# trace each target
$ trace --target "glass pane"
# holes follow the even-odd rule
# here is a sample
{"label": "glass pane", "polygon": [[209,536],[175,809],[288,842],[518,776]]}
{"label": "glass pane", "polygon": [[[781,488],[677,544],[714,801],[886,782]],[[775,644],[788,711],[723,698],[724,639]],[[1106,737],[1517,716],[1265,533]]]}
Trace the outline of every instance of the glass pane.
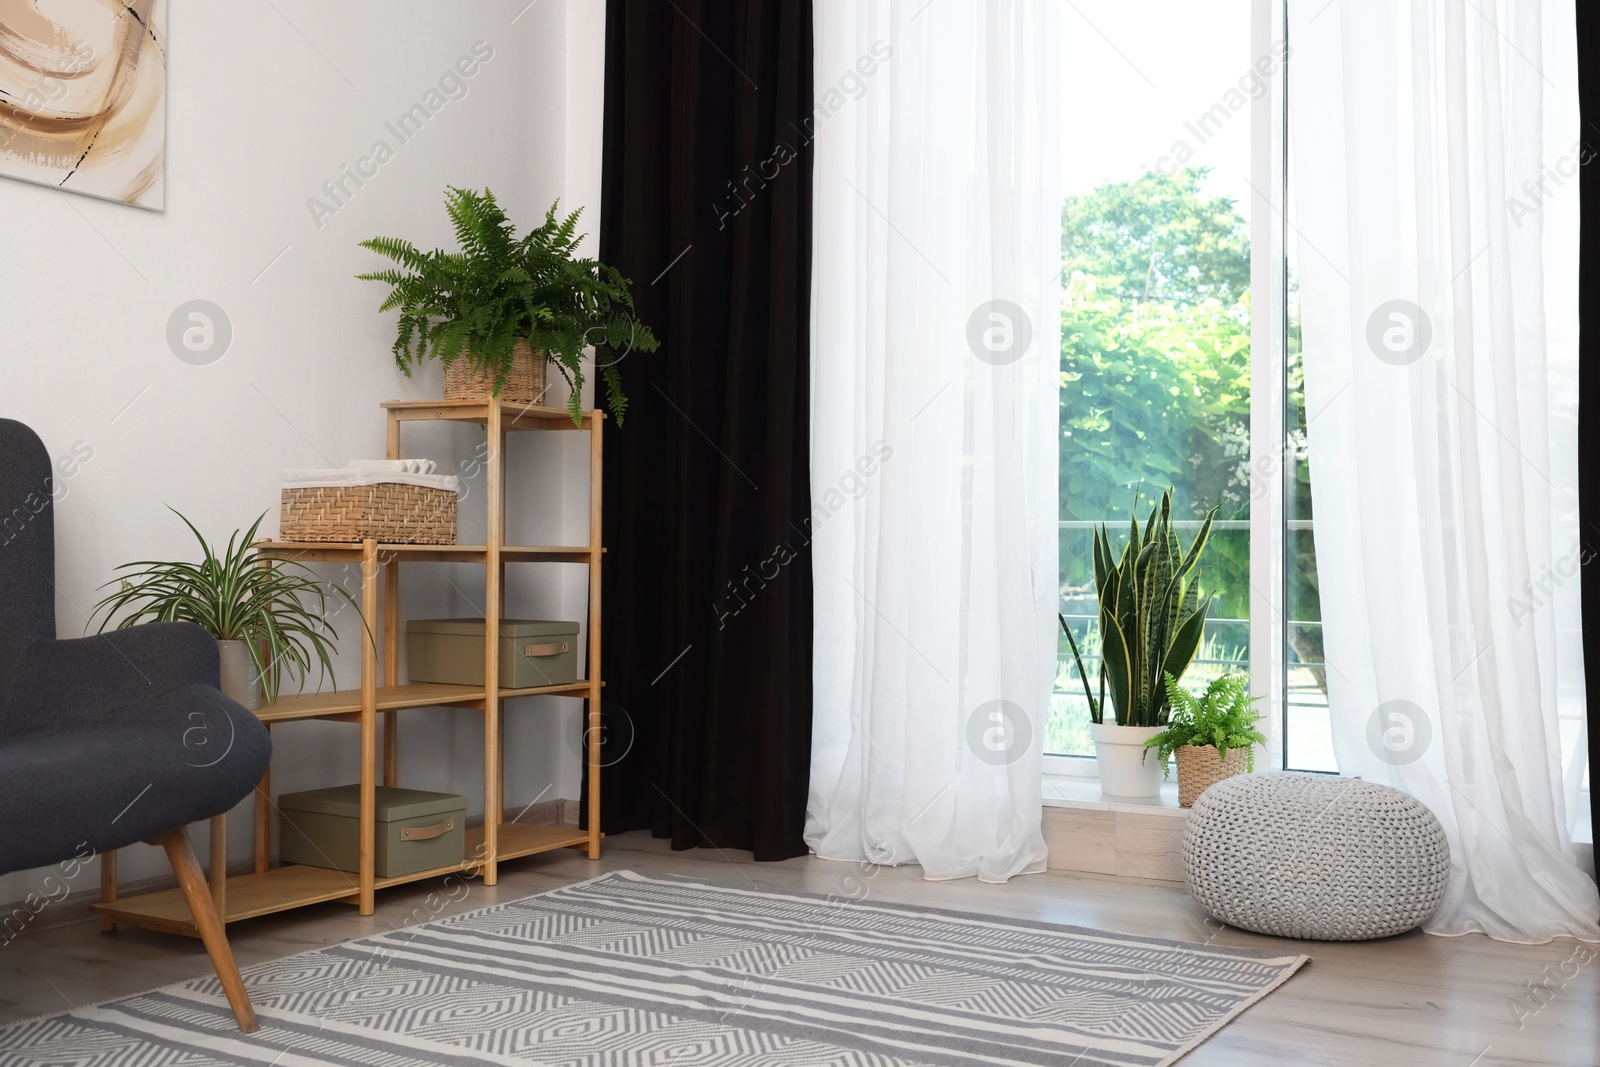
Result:
{"label": "glass pane", "polygon": [[[1104,522],[1120,546],[1137,501],[1141,522],[1163,490],[1173,488],[1179,538],[1186,546],[1212,506],[1220,521],[1199,567],[1202,591],[1215,594],[1203,645],[1183,682],[1194,689],[1224,671],[1248,669],[1249,622],[1250,388],[1249,233],[1250,95],[1258,93],[1250,49],[1251,0],[1225,0],[1204,5],[1168,0],[1131,5],[1117,0],[1085,0],[1062,8],[1063,174],[1060,491],[1061,607],[1076,637],[1091,687],[1098,697],[1099,640],[1092,574],[1091,529]],[[1047,753],[1090,756],[1087,699],[1065,637],[1046,731]]]}

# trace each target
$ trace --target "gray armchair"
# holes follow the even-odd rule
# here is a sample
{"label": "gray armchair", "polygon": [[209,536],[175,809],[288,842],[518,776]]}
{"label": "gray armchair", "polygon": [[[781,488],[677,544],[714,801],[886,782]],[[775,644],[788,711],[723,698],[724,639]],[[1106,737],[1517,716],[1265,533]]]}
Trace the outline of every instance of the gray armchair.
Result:
{"label": "gray armchair", "polygon": [[251,713],[219,692],[219,655],[214,638],[192,623],[153,623],[82,639],[56,640],[52,467],[44,446],[28,426],[0,418],[0,874],[39,867],[148,840],[164,847],[241,1029],[252,1032],[257,1026],[218,916],[183,827],[227,811],[252,791],[267,767],[271,749],[267,731]]}

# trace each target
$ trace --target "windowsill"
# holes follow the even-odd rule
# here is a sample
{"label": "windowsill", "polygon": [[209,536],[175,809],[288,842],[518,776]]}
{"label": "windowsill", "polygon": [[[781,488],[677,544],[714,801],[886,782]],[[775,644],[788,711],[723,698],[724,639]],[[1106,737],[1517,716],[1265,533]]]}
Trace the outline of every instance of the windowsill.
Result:
{"label": "windowsill", "polygon": [[1179,819],[1187,818],[1189,810],[1178,805],[1178,786],[1175,778],[1163,782],[1159,796],[1154,798],[1113,798],[1102,796],[1099,779],[1068,775],[1044,774],[1042,778],[1043,804],[1047,807],[1058,807],[1172,817]]}

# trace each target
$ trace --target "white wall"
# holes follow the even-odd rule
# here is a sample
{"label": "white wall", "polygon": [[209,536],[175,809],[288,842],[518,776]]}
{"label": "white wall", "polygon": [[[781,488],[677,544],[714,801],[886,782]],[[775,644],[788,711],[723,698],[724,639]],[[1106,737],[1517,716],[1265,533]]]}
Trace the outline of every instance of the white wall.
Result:
{"label": "white wall", "polygon": [[[383,399],[441,396],[437,364],[407,380],[391,361],[392,317],[376,314],[383,287],[352,277],[380,262],[355,242],[377,234],[407,237],[423,247],[451,243],[441,195],[446,184],[491,188],[524,227],[560,196],[564,207],[584,206],[591,247],[598,233],[604,6],[587,0],[488,0],[448,4],[425,0],[300,0],[219,4],[175,0],[168,22],[167,210],[159,214],[0,178],[0,414],[32,425],[54,457],[91,449],[56,508],[59,635],[80,636],[88,612],[118,563],[141,558],[194,558],[194,544],[165,504],[180,510],[216,540],[269,511],[264,530],[276,533],[279,469],[324,466],[384,454]],[[523,543],[585,543],[587,535],[587,446],[583,434],[523,434],[508,451],[510,537]],[[508,721],[507,802],[578,796],[578,701],[548,698],[514,704]],[[481,719],[472,711],[425,710],[407,713],[401,730],[402,784],[462,792],[482,811]],[[357,728],[344,724],[305,722],[275,729],[274,791],[289,791],[356,780]],[[582,568],[529,565],[510,567],[508,615],[583,619],[587,583]],[[405,617],[476,614],[483,590],[480,565],[414,565],[402,575]],[[176,306],[196,297],[214,301],[230,320],[234,337],[223,359],[203,367],[181,362],[167,345],[167,321]],[[427,95],[478,42],[493,54],[405,145],[385,126]],[[402,447],[451,467],[471,458],[483,431],[470,425],[407,426]],[[335,205],[322,189],[382,139],[394,155]],[[360,682],[356,629],[347,611],[341,629],[340,688]],[[158,850],[136,845],[123,853],[124,879],[166,873]],[[462,507],[462,540],[483,535],[481,474]],[[230,855],[249,856],[249,800],[231,820]],[[0,877],[0,902],[21,899],[44,872]],[[313,196],[337,211],[311,211]],[[91,868],[72,887],[95,884]]]}

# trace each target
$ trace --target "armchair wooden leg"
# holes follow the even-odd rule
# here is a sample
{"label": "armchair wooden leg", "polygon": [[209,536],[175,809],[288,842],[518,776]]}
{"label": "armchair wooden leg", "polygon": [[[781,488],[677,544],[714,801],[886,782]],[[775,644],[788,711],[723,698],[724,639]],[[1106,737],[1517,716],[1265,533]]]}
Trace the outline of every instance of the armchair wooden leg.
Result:
{"label": "armchair wooden leg", "polygon": [[227,939],[223,922],[216,912],[210,890],[194,855],[184,830],[180,827],[154,839],[163,846],[195,921],[197,929],[242,1032],[251,1033],[259,1028]]}

